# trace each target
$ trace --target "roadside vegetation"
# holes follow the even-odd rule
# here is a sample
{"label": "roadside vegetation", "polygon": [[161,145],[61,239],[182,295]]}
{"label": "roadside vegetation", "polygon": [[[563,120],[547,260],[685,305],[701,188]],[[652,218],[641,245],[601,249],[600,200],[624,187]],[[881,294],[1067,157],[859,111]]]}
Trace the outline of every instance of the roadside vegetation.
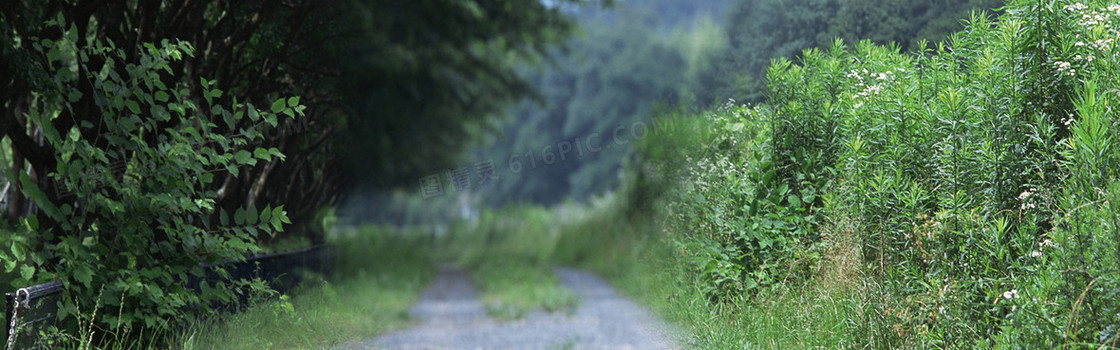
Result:
{"label": "roadside vegetation", "polygon": [[[743,347],[1012,348],[1047,346],[1070,348],[1112,348],[1118,344],[1117,262],[1120,188],[1115,171],[1119,158],[1116,80],[1118,5],[1103,1],[1061,2],[1045,6],[1029,1],[1010,1],[997,19],[978,13],[967,19],[965,29],[926,50],[900,52],[896,47],[836,41],[830,48],[805,50],[797,63],[776,59],[767,73],[767,103],[748,107],[732,103],[695,116],[670,116],[655,141],[638,148],[645,162],[635,166],[636,194],[660,187],[641,184],[662,175],[671,188],[657,207],[663,220],[660,234],[679,275],[661,274],[668,298],[651,303],[658,309],[692,329],[691,344],[703,348]],[[626,286],[635,277],[618,278]]]}
{"label": "roadside vegetation", "polygon": [[255,301],[246,309],[237,313],[197,319],[172,339],[173,348],[186,350],[195,349],[270,349],[323,348],[364,340],[386,332],[400,329],[413,324],[407,309],[415,303],[420,292],[434,276],[435,271],[424,231],[398,230],[385,227],[366,226],[338,228],[328,235],[328,244],[337,252],[336,268],[333,276],[309,276],[301,287],[288,294],[271,296]]}

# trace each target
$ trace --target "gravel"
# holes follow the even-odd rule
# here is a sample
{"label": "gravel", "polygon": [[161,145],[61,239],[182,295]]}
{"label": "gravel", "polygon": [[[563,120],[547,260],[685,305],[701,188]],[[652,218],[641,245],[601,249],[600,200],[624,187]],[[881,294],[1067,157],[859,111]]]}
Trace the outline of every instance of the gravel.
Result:
{"label": "gravel", "polygon": [[388,334],[344,347],[351,349],[670,349],[679,347],[670,342],[667,325],[654,317],[648,310],[617,294],[611,286],[591,273],[569,268],[558,268],[554,270],[561,284],[573,291],[581,301],[574,311],[549,313],[537,309],[516,321],[498,322],[488,317],[465,271],[459,268],[443,267],[436,279],[420,296],[420,300],[409,312],[422,323],[412,328]]}

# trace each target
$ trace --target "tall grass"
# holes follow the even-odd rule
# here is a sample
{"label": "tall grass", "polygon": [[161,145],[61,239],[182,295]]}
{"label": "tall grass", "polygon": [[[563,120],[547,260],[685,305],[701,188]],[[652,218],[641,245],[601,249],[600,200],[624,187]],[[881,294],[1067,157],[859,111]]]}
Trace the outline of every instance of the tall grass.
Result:
{"label": "tall grass", "polygon": [[199,319],[173,342],[177,349],[268,349],[323,348],[366,339],[413,324],[407,310],[415,301],[420,291],[435,274],[426,233],[416,230],[402,232],[394,229],[372,226],[339,228],[328,236],[328,243],[337,253],[335,277],[319,278],[317,282],[309,283],[287,295],[255,303],[246,310],[214,319]]}

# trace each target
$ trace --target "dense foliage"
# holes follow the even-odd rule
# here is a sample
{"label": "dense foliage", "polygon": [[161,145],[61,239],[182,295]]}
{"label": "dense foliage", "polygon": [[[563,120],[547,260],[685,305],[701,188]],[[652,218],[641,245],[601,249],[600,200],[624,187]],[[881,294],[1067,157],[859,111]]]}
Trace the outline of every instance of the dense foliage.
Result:
{"label": "dense foliage", "polygon": [[[6,1],[0,7],[0,170],[0,190],[7,188],[2,226],[16,232],[0,236],[5,272],[14,274],[13,287],[58,279],[67,289],[58,317],[73,326],[77,316],[104,336],[171,330],[188,315],[234,301],[237,294],[267,290],[266,281],[231,280],[217,263],[243,259],[283,233],[284,223],[301,222],[313,243],[324,238],[314,219],[349,186],[398,186],[412,184],[421,172],[440,167],[463,155],[461,144],[483,132],[507,103],[531,93],[514,69],[521,62],[535,60],[547,46],[568,36],[574,27],[559,7],[536,2],[352,1],[57,1]],[[196,283],[205,275],[218,276],[211,282]]]}
{"label": "dense foliage", "polygon": [[941,43],[909,53],[863,41],[851,47],[838,40],[827,50],[808,49],[801,53],[801,65],[778,59],[767,69],[768,104],[751,107],[728,105],[700,121],[665,123],[666,127],[699,124],[698,140],[676,137],[684,153],[664,152],[663,146],[646,145],[650,167],[680,162],[666,155],[691,156],[680,171],[668,173],[684,184],[669,209],[668,227],[692,265],[695,286],[705,291],[713,303],[754,303],[805,282],[825,278],[823,267],[837,264],[835,247],[853,239],[859,259],[846,268],[856,297],[864,310],[852,324],[848,340],[880,347],[983,347],[1018,348],[1029,344],[1094,348],[1117,344],[1120,309],[1116,270],[1120,240],[1116,230],[1120,189],[1114,169],[1120,154],[1114,131],[1120,124],[1115,114],[1117,85],[1113,77],[1120,59],[1112,42],[1120,35],[1120,6],[1104,1],[1010,2],[996,21],[979,12],[968,19],[965,28]]}
{"label": "dense foliage", "polygon": [[[70,296],[59,303],[59,318],[73,322],[77,316],[102,329],[160,329],[200,306],[232,302],[249,281],[223,280],[193,288],[187,283],[210,272],[201,265],[241,259],[260,250],[255,243],[259,236],[275,235],[289,221],[282,207],[244,208],[229,212],[216,208],[218,193],[208,187],[215,182],[215,171],[229,171],[236,176],[239,168],[285,158],[276,148],[246,148],[250,142],[263,138],[262,128],[304,112],[298,97],[278,99],[264,112],[249,104],[221,105],[213,98],[224,93],[203,79],[205,103],[195,104],[184,84],[165,85],[163,78],[174,78],[169,65],[195,53],[190,43],[164,41],[158,46],[148,43],[138,55],[140,64],[124,63],[125,51],[97,41],[79,48],[77,31],[60,17],[51,21],[63,34],[62,40],[41,42],[37,46],[54,69],[52,78],[36,91],[36,101],[24,115],[41,136],[44,144],[59,152],[53,157],[55,168],[46,179],[67,192],[59,196],[71,199],[57,204],[27,173],[12,174],[40,214],[25,217],[14,236],[2,238],[6,246],[0,252],[7,273],[18,269],[19,275],[12,285],[24,286],[47,279],[60,280]],[[59,131],[53,121],[72,109],[83,94],[77,85],[93,80],[92,97],[101,123],[84,122]],[[231,126],[245,119],[248,125],[230,136],[211,131],[220,125]],[[91,311],[99,307],[116,309],[112,315],[93,319]],[[115,74],[116,65],[124,66],[125,76]]]}

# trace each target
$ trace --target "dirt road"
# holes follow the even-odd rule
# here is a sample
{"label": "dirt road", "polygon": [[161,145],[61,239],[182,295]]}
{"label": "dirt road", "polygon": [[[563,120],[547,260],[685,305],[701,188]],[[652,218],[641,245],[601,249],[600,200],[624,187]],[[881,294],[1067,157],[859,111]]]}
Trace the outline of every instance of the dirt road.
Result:
{"label": "dirt road", "polygon": [[573,291],[580,299],[579,306],[572,312],[549,313],[537,310],[518,320],[501,323],[488,317],[465,271],[460,268],[442,268],[437,278],[422,294],[419,301],[409,312],[422,322],[414,327],[346,347],[352,349],[668,349],[677,348],[668,337],[668,327],[643,307],[617,294],[611,286],[593,274],[575,269],[557,268],[555,272],[561,284]]}

